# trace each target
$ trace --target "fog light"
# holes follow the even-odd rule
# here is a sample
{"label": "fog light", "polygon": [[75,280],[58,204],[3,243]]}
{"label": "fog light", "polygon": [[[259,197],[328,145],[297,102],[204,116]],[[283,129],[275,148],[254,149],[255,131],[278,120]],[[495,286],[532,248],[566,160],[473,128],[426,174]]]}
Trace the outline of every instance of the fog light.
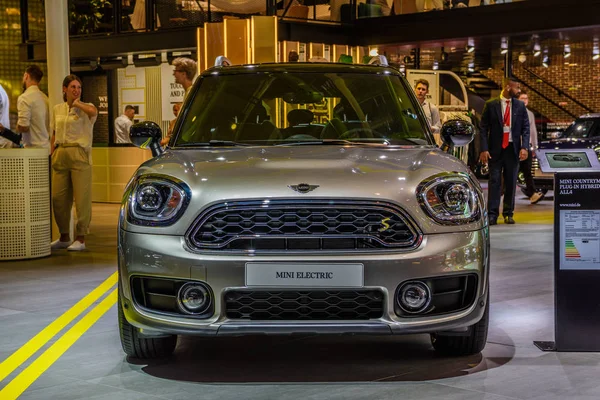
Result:
{"label": "fog light", "polygon": [[197,314],[201,314],[209,308],[211,303],[211,299],[209,291],[203,284],[195,283],[185,283],[179,290],[177,299],[179,307],[184,313],[196,315]]}
{"label": "fog light", "polygon": [[402,285],[398,292],[398,304],[406,313],[418,313],[424,311],[429,305],[431,301],[431,293],[429,287],[423,282],[414,281],[412,282],[408,282]]}

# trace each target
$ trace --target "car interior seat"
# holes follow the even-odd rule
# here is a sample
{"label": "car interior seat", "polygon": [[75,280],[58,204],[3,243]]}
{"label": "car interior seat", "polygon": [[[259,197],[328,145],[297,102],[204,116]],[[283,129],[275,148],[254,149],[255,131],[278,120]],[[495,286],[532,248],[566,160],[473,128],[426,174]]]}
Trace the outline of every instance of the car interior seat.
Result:
{"label": "car interior seat", "polygon": [[283,135],[286,138],[296,135],[309,135],[318,138],[322,127],[318,125],[311,125],[314,119],[314,115],[312,111],[305,109],[291,109],[287,115],[288,127],[284,130]]}
{"label": "car interior seat", "polygon": [[271,122],[266,110],[262,104],[258,104],[250,114],[247,120],[238,129],[235,139],[237,141],[259,141],[277,140],[281,138],[281,134],[278,128]]}

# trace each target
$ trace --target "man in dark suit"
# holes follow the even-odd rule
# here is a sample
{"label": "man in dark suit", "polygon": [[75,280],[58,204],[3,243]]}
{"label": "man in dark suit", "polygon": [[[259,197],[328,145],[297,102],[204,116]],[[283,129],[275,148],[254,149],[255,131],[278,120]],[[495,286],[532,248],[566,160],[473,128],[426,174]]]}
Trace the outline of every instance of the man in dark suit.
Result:
{"label": "man in dark suit", "polygon": [[513,217],[516,185],[520,161],[527,159],[530,142],[530,129],[527,111],[523,102],[517,100],[520,90],[519,83],[506,77],[503,81],[503,89],[499,97],[488,100],[485,105],[481,120],[481,148],[480,159],[483,164],[489,164],[490,176],[488,190],[488,213],[490,225],[496,225],[499,214],[500,199],[502,194],[502,176],[504,179],[505,190],[502,213],[506,224],[515,224]]}

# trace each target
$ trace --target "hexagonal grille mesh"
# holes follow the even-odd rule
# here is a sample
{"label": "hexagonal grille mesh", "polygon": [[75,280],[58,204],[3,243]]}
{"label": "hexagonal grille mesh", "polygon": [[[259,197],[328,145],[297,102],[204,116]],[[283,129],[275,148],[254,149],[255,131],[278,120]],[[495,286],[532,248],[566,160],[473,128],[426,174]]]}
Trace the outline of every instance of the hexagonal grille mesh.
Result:
{"label": "hexagonal grille mesh", "polygon": [[365,320],[382,317],[384,297],[380,291],[374,290],[358,290],[316,291],[312,290],[294,291],[266,291],[236,290],[225,293],[225,304],[227,317],[233,319],[258,320]]}
{"label": "hexagonal grille mesh", "polygon": [[272,200],[268,202],[238,203],[215,207],[203,214],[191,231],[190,240],[195,247],[202,250],[212,249],[227,250],[349,250],[395,248],[404,248],[413,246],[418,239],[418,235],[401,211],[392,205],[380,203],[376,204],[361,202],[316,201],[299,203],[280,200]]}

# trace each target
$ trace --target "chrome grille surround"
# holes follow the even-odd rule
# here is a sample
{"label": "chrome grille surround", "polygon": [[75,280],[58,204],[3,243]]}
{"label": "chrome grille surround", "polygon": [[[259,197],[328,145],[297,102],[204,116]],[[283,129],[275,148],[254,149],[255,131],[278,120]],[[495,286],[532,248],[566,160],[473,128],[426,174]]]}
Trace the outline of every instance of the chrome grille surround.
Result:
{"label": "chrome grille surround", "polygon": [[373,201],[362,201],[323,199],[300,200],[296,199],[266,199],[263,200],[223,202],[209,207],[194,221],[186,235],[187,244],[193,251],[208,252],[250,253],[255,254],[263,252],[299,252],[316,251],[320,253],[333,252],[343,252],[406,251],[415,249],[421,244],[422,234],[405,211],[392,203]]}

